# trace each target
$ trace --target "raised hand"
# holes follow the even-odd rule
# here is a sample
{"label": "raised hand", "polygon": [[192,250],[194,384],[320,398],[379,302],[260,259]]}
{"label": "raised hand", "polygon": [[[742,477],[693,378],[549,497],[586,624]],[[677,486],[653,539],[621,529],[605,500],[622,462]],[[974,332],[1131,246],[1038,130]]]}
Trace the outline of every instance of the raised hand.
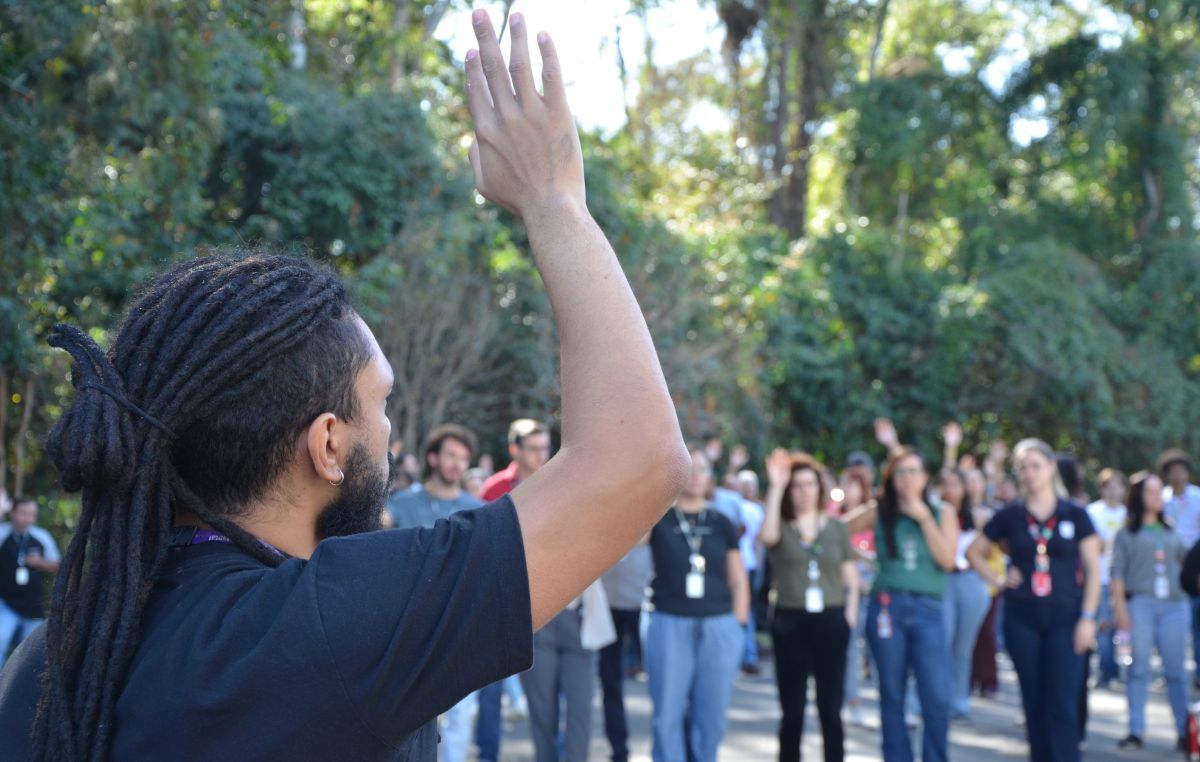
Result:
{"label": "raised hand", "polygon": [[890,451],[899,446],[899,438],[895,426],[891,419],[882,417],[874,420],[874,428],[876,440]]}
{"label": "raised hand", "polygon": [[528,224],[530,216],[554,211],[564,203],[585,207],[584,170],[578,132],[567,102],[559,61],[549,34],[539,33],[538,44],[543,63],[541,95],[534,84],[524,17],[517,12],[510,17],[511,51],[507,71],[491,20],[485,11],[476,10],[471,18],[480,49],[468,51],[466,58],[468,103],[475,129],[476,141],[469,151],[477,188],[482,196],[521,216]]}
{"label": "raised hand", "polygon": [[944,444],[948,447],[956,448],[962,443],[963,437],[962,427],[956,422],[953,421],[946,424],[941,431]]}
{"label": "raised hand", "polygon": [[765,463],[768,479],[771,486],[787,488],[790,484],[792,467],[791,457],[788,451],[782,448],[776,448],[767,458]]}

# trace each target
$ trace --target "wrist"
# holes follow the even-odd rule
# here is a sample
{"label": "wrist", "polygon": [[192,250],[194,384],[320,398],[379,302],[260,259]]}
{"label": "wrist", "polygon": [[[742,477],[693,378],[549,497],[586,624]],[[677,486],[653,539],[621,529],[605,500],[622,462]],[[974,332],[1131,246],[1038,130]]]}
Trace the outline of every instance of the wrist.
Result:
{"label": "wrist", "polygon": [[544,194],[533,199],[519,210],[520,216],[532,235],[536,228],[559,224],[565,219],[576,221],[583,221],[590,218],[590,213],[587,208],[585,198],[563,191]]}
{"label": "wrist", "polygon": [[1097,617],[1097,612],[1084,610],[1085,611],[1081,611],[1080,617],[1080,621],[1089,622],[1095,624]]}

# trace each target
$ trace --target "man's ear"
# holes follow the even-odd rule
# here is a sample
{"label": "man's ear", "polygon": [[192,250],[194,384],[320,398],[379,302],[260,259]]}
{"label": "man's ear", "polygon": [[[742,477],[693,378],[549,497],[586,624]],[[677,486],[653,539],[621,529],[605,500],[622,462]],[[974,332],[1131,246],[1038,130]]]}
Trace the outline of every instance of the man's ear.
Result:
{"label": "man's ear", "polygon": [[511,461],[515,461],[517,459],[520,449],[518,444],[514,443],[508,445],[508,451]]}
{"label": "man's ear", "polygon": [[344,425],[340,423],[333,413],[323,413],[312,422],[307,431],[306,442],[308,456],[315,474],[320,479],[339,484],[345,475],[341,465],[349,453],[349,446]]}

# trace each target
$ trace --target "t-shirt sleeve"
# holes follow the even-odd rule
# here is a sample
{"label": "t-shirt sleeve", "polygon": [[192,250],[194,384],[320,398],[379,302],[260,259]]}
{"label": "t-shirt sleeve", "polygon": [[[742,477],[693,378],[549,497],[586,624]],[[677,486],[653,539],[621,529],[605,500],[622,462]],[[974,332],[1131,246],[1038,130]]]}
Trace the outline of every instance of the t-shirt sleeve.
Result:
{"label": "t-shirt sleeve", "polygon": [[60,554],[53,536],[47,531],[39,527],[33,527],[30,531],[32,535],[36,537],[43,547],[43,555],[46,561],[57,562],[61,561]]}
{"label": "t-shirt sleeve", "polygon": [[1187,553],[1180,576],[1180,583],[1183,590],[1192,596],[1200,595],[1200,542],[1198,542]]}
{"label": "t-shirt sleeve", "polygon": [[1083,508],[1078,508],[1076,512],[1076,536],[1078,540],[1082,540],[1098,533],[1095,526],[1087,510]]}
{"label": "t-shirt sleeve", "polygon": [[507,496],[481,509],[459,512],[428,529],[383,531],[321,542],[309,563],[328,660],[348,702],[371,730],[385,740],[400,739],[451,707],[471,692],[532,665],[532,628],[530,596],[522,536],[513,502]]}
{"label": "t-shirt sleeve", "polygon": [[739,536],[740,528],[735,528],[734,523],[727,518],[722,516],[721,527],[722,525],[722,542],[726,550],[738,550],[740,553],[739,540]]}
{"label": "t-shirt sleeve", "polygon": [[838,534],[837,545],[840,558],[840,562],[844,563],[848,561],[853,561],[855,556],[850,534],[846,525],[836,521],[835,526],[835,530]]}
{"label": "t-shirt sleeve", "polygon": [[1007,533],[1007,524],[1011,515],[1011,508],[1003,508],[995,513],[987,523],[983,529],[983,533],[991,542],[996,543],[1005,537]]}

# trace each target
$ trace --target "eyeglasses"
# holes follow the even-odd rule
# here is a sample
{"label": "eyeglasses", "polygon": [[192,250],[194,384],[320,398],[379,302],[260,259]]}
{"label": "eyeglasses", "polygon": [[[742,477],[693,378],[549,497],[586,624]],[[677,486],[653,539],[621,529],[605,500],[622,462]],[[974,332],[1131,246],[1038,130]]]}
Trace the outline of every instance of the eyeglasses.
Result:
{"label": "eyeglasses", "polygon": [[916,476],[924,473],[923,469],[915,467],[896,468],[893,473],[896,477],[903,476]]}

